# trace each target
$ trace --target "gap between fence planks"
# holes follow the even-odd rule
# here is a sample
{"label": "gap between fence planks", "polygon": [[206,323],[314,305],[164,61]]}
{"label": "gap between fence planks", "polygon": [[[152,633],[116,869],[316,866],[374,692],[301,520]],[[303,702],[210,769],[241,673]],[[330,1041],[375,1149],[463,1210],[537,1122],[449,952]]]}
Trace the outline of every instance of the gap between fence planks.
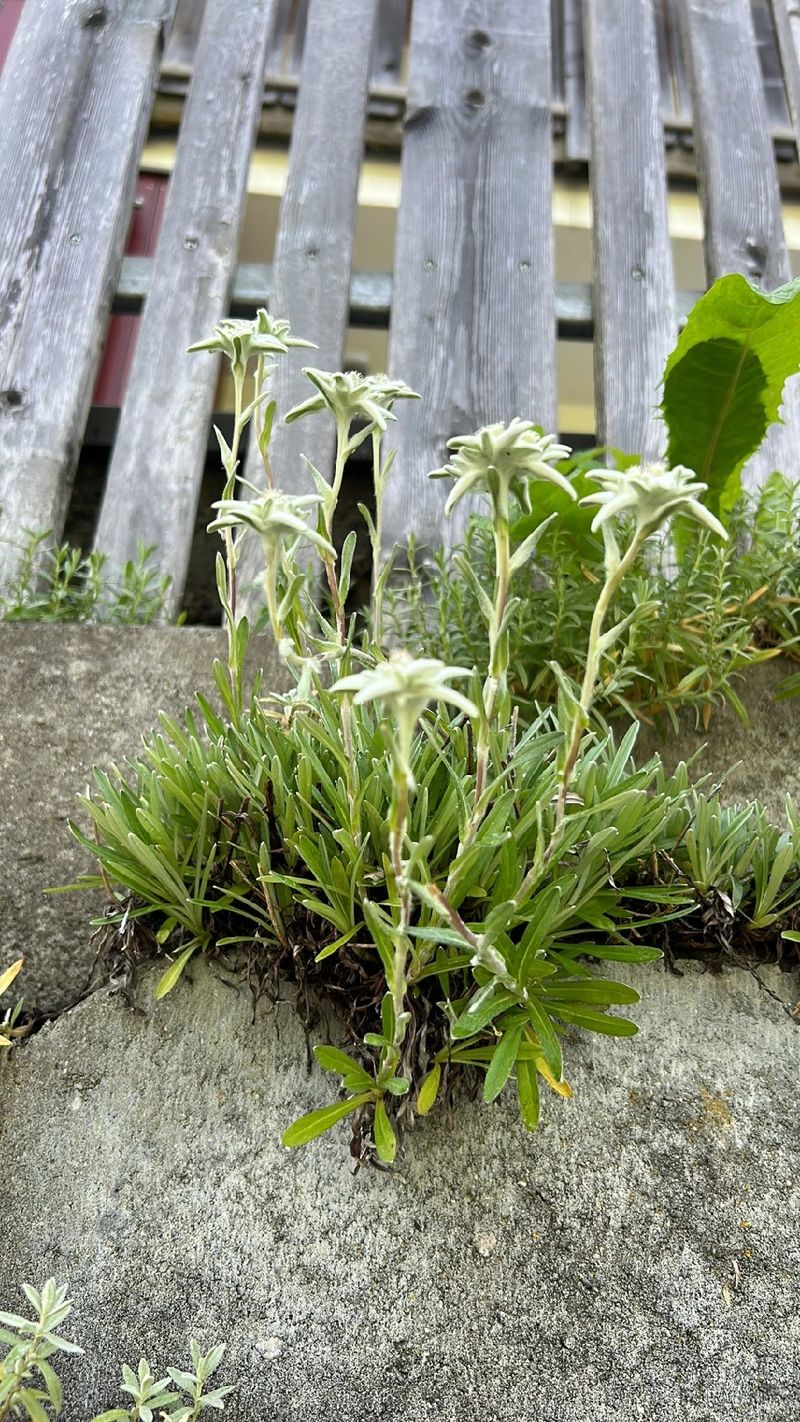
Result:
{"label": "gap between fence planks", "polygon": [[[89,0],[27,0],[0,83],[0,505],[3,512],[3,539],[18,539],[25,528],[61,532],[129,220],[139,159],[156,82],[164,27],[171,14],[172,0],[135,0],[127,5],[101,6]],[[12,577],[20,556],[18,547],[1,542],[0,578]]]}
{"label": "gap between fence planks", "polygon": [[189,345],[210,335],[215,325],[228,312],[246,196],[247,175],[261,103],[262,77],[274,18],[275,0],[207,0],[187,103],[129,383],[122,409],[95,541],[96,548],[107,556],[110,576],[117,577],[141,540],[155,548],[151,566],[173,578],[167,614],[179,609],[188,566],[219,363],[215,356],[186,353]]}
{"label": "gap between fence planks", "polygon": [[163,58],[162,69],[184,76],[191,74],[195,61],[195,53],[206,4],[206,0],[177,0],[175,15]]}
{"label": "gap between fence planks", "polygon": [[676,318],[668,215],[660,84],[652,0],[583,0],[588,109],[590,117],[593,226],[595,343],[594,362],[598,442],[652,459],[664,453],[665,429],[656,412],[665,361],[675,342]]}
{"label": "gap between fence planks", "polygon": [[[273,313],[290,321],[294,335],[317,343],[318,350],[293,350],[277,364],[273,385],[278,411],[269,455],[278,485],[288,493],[314,492],[312,480],[300,456],[304,454],[322,473],[329,474],[334,448],[333,420],[324,412],[287,426],[280,419],[287,409],[314,393],[301,371],[305,364],[336,371],[342,364],[348,317],[352,252],[357,212],[358,183],[363,155],[366,108],[378,0],[349,0],[347,25],[329,0],[310,0],[302,72],[294,121],[286,185],[281,205],[273,270]],[[242,539],[239,557],[239,608],[250,615],[260,606],[261,551],[253,537]],[[248,459],[248,476],[254,483],[264,484],[259,452],[252,443]]]}
{"label": "gap between fence planks", "polygon": [[[782,221],[780,188],[767,117],[767,110],[749,0],[683,0],[681,20],[693,102],[695,142],[698,158],[698,181],[704,216],[706,273],[709,283],[728,272],[739,272],[767,292],[789,280],[790,268]],[[786,386],[783,410],[784,425],[774,427],[744,473],[746,487],[758,486],[776,467],[796,481],[800,476],[800,403],[795,376]]]}
{"label": "gap between fence planks", "polygon": [[796,140],[800,146],[800,7],[795,0],[771,0],[771,9],[779,50],[789,112]]}
{"label": "gap between fence planks", "polygon": [[589,158],[585,82],[583,26],[581,11],[581,0],[563,0],[562,26],[563,30],[563,84],[565,108],[564,157],[568,164],[586,164]]}
{"label": "gap between fence planks", "polygon": [[501,7],[490,0],[415,0],[412,15],[406,127],[401,163],[401,196],[396,239],[390,366],[393,374],[407,381],[424,398],[403,406],[390,435],[399,455],[387,491],[385,519],[386,548],[403,543],[411,531],[428,547],[451,541],[461,526],[443,517],[447,487],[426,477],[446,456],[446,440],[492,421],[524,416],[552,428],[555,417],[555,334],[552,202],[550,0],[506,0]]}

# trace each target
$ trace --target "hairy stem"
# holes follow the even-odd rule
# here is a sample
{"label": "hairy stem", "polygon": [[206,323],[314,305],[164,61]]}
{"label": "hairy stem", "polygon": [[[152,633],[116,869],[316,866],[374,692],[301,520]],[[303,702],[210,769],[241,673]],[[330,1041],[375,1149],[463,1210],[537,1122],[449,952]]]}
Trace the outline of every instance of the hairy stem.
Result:
{"label": "hairy stem", "polygon": [[646,531],[637,531],[625,553],[615,567],[608,574],[596,602],[591,622],[586,662],[579,703],[574,715],[565,757],[559,780],[554,829],[558,830],[566,812],[566,800],[580,747],[583,732],[588,722],[596,692],[602,652],[601,641],[605,619],[621,584],[637,556],[646,536]]}

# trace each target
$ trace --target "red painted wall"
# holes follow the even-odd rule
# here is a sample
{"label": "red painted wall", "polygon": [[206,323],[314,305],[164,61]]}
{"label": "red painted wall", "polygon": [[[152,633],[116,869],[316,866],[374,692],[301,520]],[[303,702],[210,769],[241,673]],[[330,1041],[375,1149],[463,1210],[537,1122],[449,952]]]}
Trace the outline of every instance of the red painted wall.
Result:
{"label": "red painted wall", "polygon": [[[93,397],[93,405],[118,407],[122,402],[133,359],[140,317],[132,315],[113,315],[110,320],[103,354]],[[152,256],[155,250],[166,198],[167,180],[163,175],[139,175],[136,201],[126,244],[126,254],[134,256]]]}

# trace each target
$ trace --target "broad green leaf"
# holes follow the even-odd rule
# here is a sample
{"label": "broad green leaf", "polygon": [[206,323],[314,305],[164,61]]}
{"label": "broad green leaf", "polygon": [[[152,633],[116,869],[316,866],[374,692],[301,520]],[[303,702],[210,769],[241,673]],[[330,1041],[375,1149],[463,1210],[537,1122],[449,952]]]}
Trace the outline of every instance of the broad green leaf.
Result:
{"label": "broad green leaf", "polygon": [[762,442],[769,426],[777,421],[785,381],[800,369],[800,281],[796,280],[767,295],[759,291],[738,273],[719,279],[693,307],[676,346],[666,363],[661,411],[668,428],[668,463],[688,465],[710,487],[704,501],[715,514],[729,512],[741,494],[741,468]]}
{"label": "broad green leaf", "polygon": [[370,1094],[366,1092],[342,1102],[338,1102],[306,1114],[288,1127],[282,1138],[282,1144],[288,1148],[294,1148],[309,1142],[322,1134],[370,1099]]}

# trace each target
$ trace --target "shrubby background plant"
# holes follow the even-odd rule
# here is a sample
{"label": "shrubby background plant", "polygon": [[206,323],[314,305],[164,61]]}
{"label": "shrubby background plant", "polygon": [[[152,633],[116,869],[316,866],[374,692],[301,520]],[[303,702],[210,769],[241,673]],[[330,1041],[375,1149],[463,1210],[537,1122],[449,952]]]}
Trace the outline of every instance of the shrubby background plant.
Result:
{"label": "shrubby background plant", "polygon": [[110,581],[105,572],[107,560],[104,555],[93,551],[85,555],[80,548],[53,542],[49,531],[28,531],[20,548],[21,556],[14,578],[0,594],[0,620],[51,622],[101,622],[122,625],[140,625],[166,620],[167,601],[172,579],[168,576],[160,576],[149,564],[155,549],[140,544],[136,558],[125,562],[120,582]]}
{"label": "shrubby background plant", "polygon": [[[594,705],[605,671],[651,598],[642,597],[632,615],[618,605],[622,587],[675,513],[700,521],[706,534],[725,535],[716,518],[698,500],[705,487],[689,469],[657,467],[566,477],[564,448],[521,419],[454,441],[452,462],[437,474],[454,479],[450,508],[467,492],[489,500],[491,556],[485,579],[464,558],[459,565],[485,636],[484,655],[461,664],[426,655],[386,654],[374,623],[362,632],[346,610],[355,535],[336,556],[331,530],[346,459],[365,438],[372,441],[376,512],[367,525],[378,555],[381,496],[389,473],[381,438],[398,402],[414,393],[387,378],[307,370],[314,394],[285,418],[333,417],[338,451],[331,485],[313,468],[314,494],[292,497],[276,489],[267,451],[272,418],[268,361],[282,358],[292,341],[287,325],[260,312],[254,322],[224,321],[203,348],[228,357],[238,392],[234,445],[219,439],[227,480],[212,526],[225,541],[216,576],[228,633],[228,665],[214,668],[222,715],[202,697],[181,722],[164,717],[141,758],[120,770],[96,771],[96,794],[84,801],[93,835],[72,828],[102,871],[85,882],[114,888],[106,922],[109,946],[134,961],[147,950],[168,955],[157,995],[170,991],[197,952],[238,953],[255,985],[275,992],[285,978],[296,983],[298,1011],[309,1028],[333,1004],[340,1043],[316,1047],[317,1061],[340,1079],[342,1098],[288,1126],[283,1141],[298,1146],[350,1115],[356,1156],[393,1161],[400,1129],[447,1094],[459,1074],[481,1072],[487,1103],[513,1080],[526,1128],[538,1123],[540,1082],[566,1097],[562,1041],[575,1028],[631,1036],[636,1024],[608,1010],[638,1000],[627,984],[599,976],[586,961],[643,962],[654,959],[679,922],[704,945],[729,946],[707,913],[710,896],[727,895],[733,916],[773,950],[792,929],[800,900],[797,835],[775,836],[753,807],[763,843],[749,858],[737,836],[754,828],[746,817],[733,824],[702,788],[690,787],[686,766],[667,777],[657,756],[634,767],[635,725],[616,743]],[[574,666],[548,665],[556,692],[552,707],[532,707],[524,728],[514,701],[512,632],[531,558],[559,528],[555,496],[588,521],[588,535],[602,539],[586,642]],[[242,677],[249,627],[237,614],[237,534],[261,540],[268,620],[296,687],[286,696],[247,693]],[[238,439],[255,417],[266,488],[237,479]],[[716,856],[736,893],[692,875]],[[379,609],[392,564],[375,562],[376,605]],[[309,549],[324,572],[328,600],[317,598]]]}
{"label": "shrubby background plant", "polygon": [[[610,616],[628,623],[617,644],[603,657],[594,710],[606,717],[625,717],[676,729],[683,711],[707,727],[715,706],[729,705],[743,722],[748,718],[737,688],[749,670],[777,656],[797,658],[800,645],[800,514],[797,491],[781,474],[774,474],[756,495],[744,497],[724,520],[730,538],[724,543],[702,528],[686,528],[677,550],[664,539],[643,546],[615,596]],[[518,514],[511,527],[512,547],[522,542],[550,509],[559,516],[540,538],[535,566],[528,567],[517,585],[518,600],[509,624],[510,685],[524,721],[536,715],[536,707],[554,702],[559,688],[550,663],[557,662],[574,680],[580,677],[597,590],[603,579],[604,553],[601,536],[590,531],[591,511],[569,503],[564,495],[547,490],[535,515]],[[388,621],[395,638],[410,649],[425,647],[446,660],[482,665],[485,660],[485,639],[476,587],[490,579],[494,553],[490,520],[474,515],[461,545],[420,559],[412,543],[402,587],[389,594]],[[582,492],[592,488],[587,472],[604,453],[598,450],[563,460],[557,467]],[[775,695],[784,697],[800,693],[800,673],[783,678]],[[474,570],[475,579],[463,576],[466,566]]]}
{"label": "shrubby background plant", "polygon": [[[67,1285],[59,1285],[50,1277],[39,1291],[27,1283],[21,1286],[34,1315],[30,1318],[16,1313],[0,1312],[0,1342],[9,1347],[0,1364],[0,1422],[13,1418],[27,1418],[31,1422],[48,1422],[48,1417],[60,1415],[63,1398],[62,1383],[51,1360],[58,1354],[81,1354],[83,1349],[57,1332],[73,1311]],[[120,1390],[131,1399],[127,1406],[109,1409],[91,1422],[152,1422],[156,1415],[164,1422],[195,1422],[203,1410],[224,1411],[224,1399],[235,1389],[231,1384],[209,1389],[205,1386],[218,1369],[226,1349],[223,1343],[204,1353],[193,1339],[190,1345],[191,1371],[168,1367],[166,1377],[156,1378],[147,1360],[141,1359],[136,1372],[123,1364]]]}

